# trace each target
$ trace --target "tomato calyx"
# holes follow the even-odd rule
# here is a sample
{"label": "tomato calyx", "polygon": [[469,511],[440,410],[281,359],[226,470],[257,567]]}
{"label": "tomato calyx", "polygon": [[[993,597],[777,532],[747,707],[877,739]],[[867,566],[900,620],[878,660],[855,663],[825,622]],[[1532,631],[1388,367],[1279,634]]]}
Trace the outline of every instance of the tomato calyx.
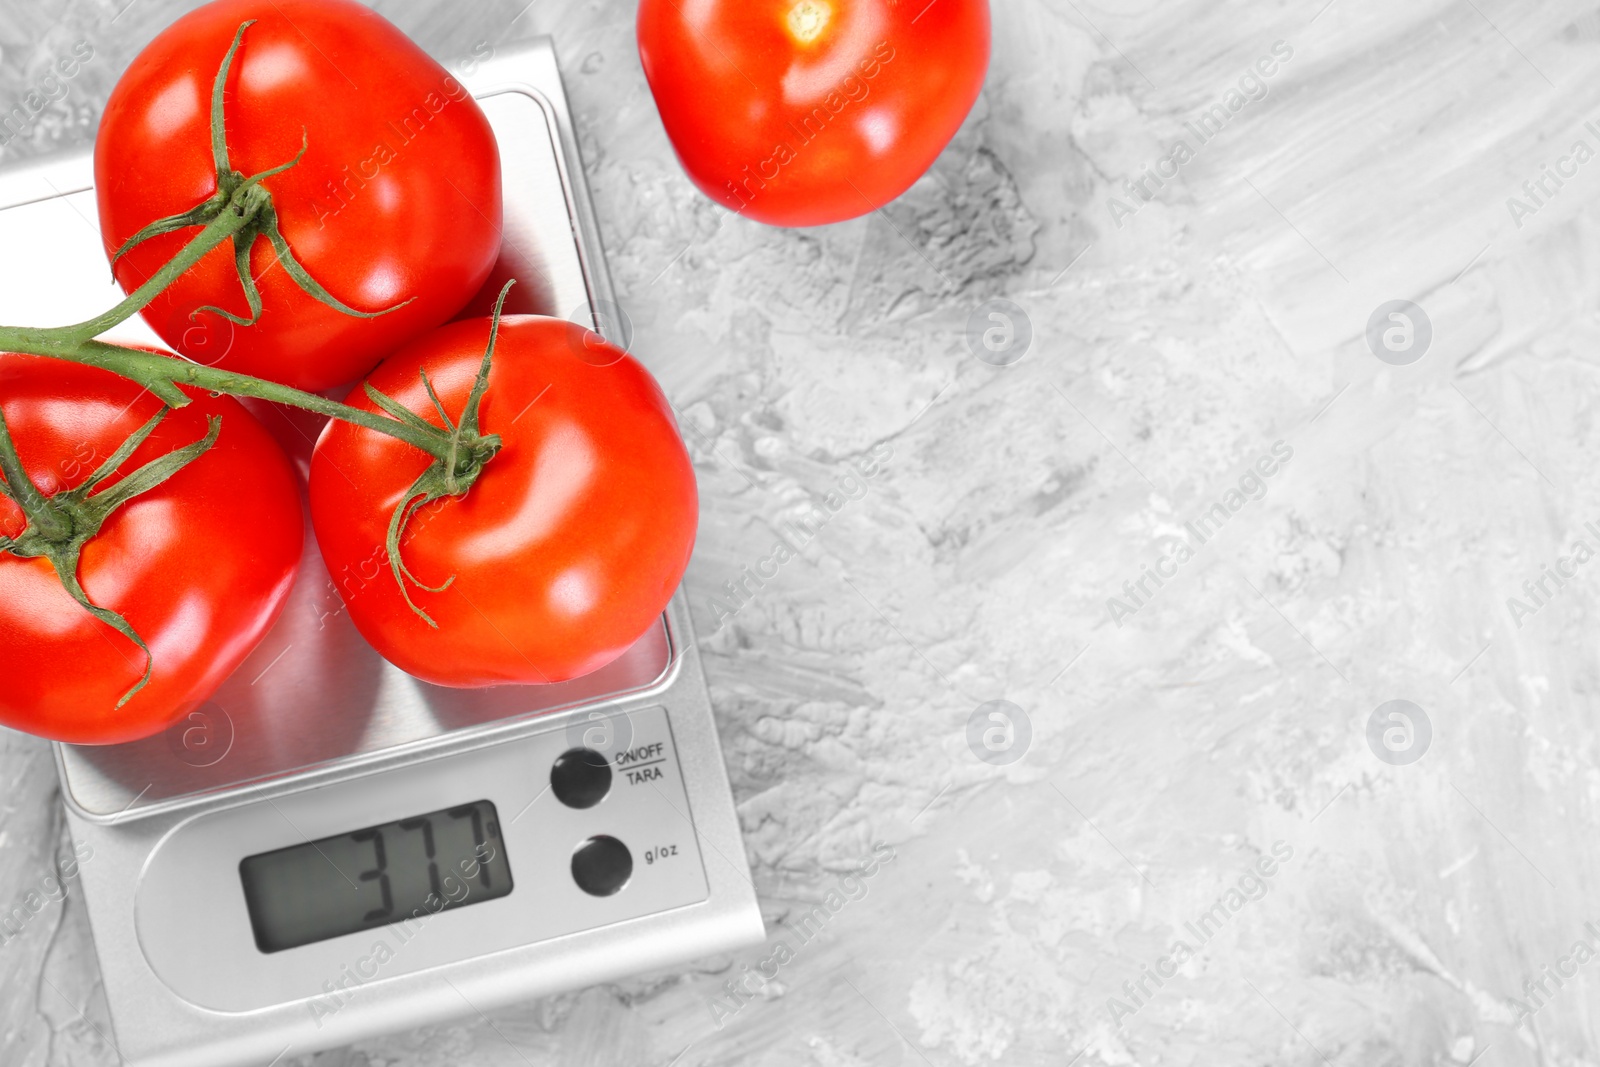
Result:
{"label": "tomato calyx", "polygon": [[255,20],[241,23],[214,79],[211,100],[210,131],[213,160],[216,171],[216,193],[188,210],[150,223],[127,239],[111,258],[112,269],[130,250],[157,236],[188,228],[209,226],[225,212],[234,212],[246,221],[232,235],[236,271],[250,311],[248,319],[216,306],[199,307],[189,317],[195,322],[202,312],[211,312],[239,326],[254,326],[262,312],[262,299],[250,265],[251,253],[258,239],[266,237],[284,271],[308,296],[345,315],[368,319],[381,317],[411,303],[415,297],[376,312],[365,312],[352,308],[327,291],[300,263],[282,234],[272,196],[261,183],[296,166],[303,158],[310,144],[303,130],[301,151],[291,160],[249,177],[231,167],[225,129],[225,89],[231,66],[246,32]]}
{"label": "tomato calyx", "polygon": [[[403,561],[400,544],[409,522],[418,510],[440,499],[461,497],[471,489],[489,461],[500,451],[503,443],[499,435],[481,433],[479,414],[493,360],[503,305],[516,280],[511,278],[501,290],[492,314],[489,341],[459,422],[451,420],[424,369],[419,369],[421,381],[449,435],[445,454],[437,458],[412,483],[393,512],[386,536],[386,550],[393,574],[408,607],[433,629],[439,628],[435,620],[412,599],[408,583],[425,592],[437,593],[447,590],[456,578],[452,575],[435,587],[418,580]],[[364,387],[368,397],[388,414],[406,424],[420,427],[432,425],[367,382]]]}
{"label": "tomato calyx", "polygon": [[210,416],[206,437],[151,461],[107,486],[103,484],[133,455],[172,409],[166,405],[134,433],[80,485],[45,496],[24,470],[2,411],[0,415],[0,494],[18,506],[28,523],[16,538],[0,535],[0,551],[23,559],[42,558],[49,562],[66,592],[92,616],[130,639],[144,654],[145,664],[141,679],[121,696],[116,706],[120,708],[150,681],[154,664],[150,648],[122,615],[93,603],[78,580],[78,567],[83,546],[98,534],[106,521],[124,504],[162,484],[213,447],[220,432],[221,416]]}

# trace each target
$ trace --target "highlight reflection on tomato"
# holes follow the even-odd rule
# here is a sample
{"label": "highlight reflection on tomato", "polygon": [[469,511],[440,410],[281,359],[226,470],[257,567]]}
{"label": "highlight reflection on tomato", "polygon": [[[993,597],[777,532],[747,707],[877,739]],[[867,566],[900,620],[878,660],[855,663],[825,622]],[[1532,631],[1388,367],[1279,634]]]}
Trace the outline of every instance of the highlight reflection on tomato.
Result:
{"label": "highlight reflection on tomato", "polygon": [[991,46],[988,0],[641,0],[637,27],[641,60],[668,135],[688,175],[705,194],[737,212],[774,225],[805,226],[840,221],[870,212],[900,195],[924,173],[960,127],[982,88]]}
{"label": "highlight reflection on tomato", "polygon": [[[210,416],[221,416],[216,444],[166,481],[120,507],[83,548],[77,574],[92,603],[122,615],[151,649],[151,680],[119,708],[117,703],[141,678],[147,659],[135,644],[75,603],[45,559],[0,554],[0,724],[52,739],[81,744],[118,744],[158,733],[207,698],[259,643],[282,610],[299,565],[303,536],[298,480],[275,441],[236,400],[199,393],[188,405],[171,411],[117,472],[117,478],[207,436]],[[46,496],[81,485],[163,406],[148,390],[106,371],[35,356],[0,354],[0,405],[26,473]],[[27,521],[16,504],[0,495],[0,536],[18,537]]]}
{"label": "highlight reflection on tomato", "polygon": [[[564,681],[598,669],[626,651],[660,617],[690,559],[698,519],[695,477],[667,400],[649,373],[635,360],[572,322],[536,316],[503,317],[480,414],[482,430],[504,442],[465,497],[439,499],[415,511],[401,537],[401,559],[417,581],[438,591],[409,587],[416,604],[438,623],[435,630],[407,602],[390,568],[386,540],[391,516],[431,457],[402,442],[344,422],[330,422],[316,445],[311,471],[311,516],[324,559],[356,627],[385,658],[417,678],[457,687]],[[472,319],[447,325],[403,348],[375,369],[365,382],[435,425],[443,425],[418,373],[425,370],[446,412],[460,417],[488,343],[490,319]],[[346,402],[376,412],[378,406],[360,389]]]}

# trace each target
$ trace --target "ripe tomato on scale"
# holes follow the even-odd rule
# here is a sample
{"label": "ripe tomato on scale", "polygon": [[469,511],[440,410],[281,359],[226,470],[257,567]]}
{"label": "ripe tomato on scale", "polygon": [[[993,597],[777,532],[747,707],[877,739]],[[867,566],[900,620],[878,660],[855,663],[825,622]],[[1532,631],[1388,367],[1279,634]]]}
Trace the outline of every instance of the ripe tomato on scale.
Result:
{"label": "ripe tomato on scale", "polygon": [[704,193],[734,211],[777,226],[806,226],[835,222],[866,214],[900,195],[924,173],[954,135],[977,99],[988,66],[991,16],[984,0],[641,0],[637,28],[641,60],[668,135],[688,175]]}
{"label": "ripe tomato on scale", "polygon": [[[564,320],[521,315],[502,317],[478,420],[500,445],[465,496],[436,499],[412,512],[398,535],[405,585],[385,545],[397,509],[414,497],[413,486],[432,458],[399,441],[346,422],[330,422],[317,443],[311,466],[310,494],[313,523],[324,560],[359,632],[390,662],[424,681],[455,687],[561,682],[599,669],[626,651],[660,617],[688,565],[697,526],[698,496],[691,463],[661,388],[638,362],[591,332]],[[363,384],[441,427],[441,410],[460,426],[492,335],[489,318],[453,322],[403,348],[378,366]],[[380,407],[365,389],[354,391],[346,402],[375,411]]]}
{"label": "ripe tomato on scale", "polygon": [[[299,565],[303,536],[298,480],[274,440],[235,399],[191,392],[191,403],[168,412],[130,455],[87,494],[91,503],[102,489],[114,492],[142,466],[215,435],[215,444],[158,484],[117,507],[82,548],[75,574],[90,603],[121,616],[149,649],[149,660],[133,640],[74,600],[47,558],[0,554],[0,724],[51,739],[80,744],[117,744],[158,733],[208,697],[263,639],[286,602]],[[0,354],[0,405],[23,470],[46,498],[85,487],[163,407],[148,390],[106,371],[35,356]],[[28,522],[19,505],[0,494],[0,540],[22,538]],[[149,663],[149,681],[127,697]]]}
{"label": "ripe tomato on scale", "polygon": [[[112,90],[94,148],[96,188],[102,234],[108,257],[152,223],[188,213],[220,190],[212,133],[214,80],[238,37],[222,99],[228,168],[237,178],[260,174],[305,154],[294,166],[262,182],[273,196],[275,223],[293,257],[332,299],[361,314],[352,315],[317,299],[295,278],[265,232],[246,251],[247,274],[259,286],[261,314],[253,326],[237,325],[211,307],[247,321],[252,313],[231,242],[215,249],[147,306],[143,316],[170,347],[197,361],[315,391],[356,380],[401,343],[451,318],[485,281],[498,255],[502,217],[499,154],[488,120],[461,84],[389,22],[354,0],[216,0],[178,19],[143,50]],[[199,222],[151,237],[126,252],[113,267],[118,281],[129,293],[155,273],[197,233]]]}

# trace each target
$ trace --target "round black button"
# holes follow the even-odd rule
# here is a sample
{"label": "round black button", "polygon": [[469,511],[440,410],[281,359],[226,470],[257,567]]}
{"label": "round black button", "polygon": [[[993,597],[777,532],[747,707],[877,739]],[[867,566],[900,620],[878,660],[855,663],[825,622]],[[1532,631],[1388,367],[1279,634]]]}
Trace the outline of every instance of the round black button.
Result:
{"label": "round black button", "polygon": [[631,854],[622,842],[610,836],[600,835],[588,839],[578,846],[572,857],[571,869],[575,882],[587,893],[597,896],[609,896],[620,890],[630,878],[633,866]]}
{"label": "round black button", "polygon": [[573,748],[559,756],[552,767],[550,779],[553,792],[562,803],[572,808],[585,809],[595,806],[608,793],[612,779],[612,772],[606,757],[596,751],[585,748]]}

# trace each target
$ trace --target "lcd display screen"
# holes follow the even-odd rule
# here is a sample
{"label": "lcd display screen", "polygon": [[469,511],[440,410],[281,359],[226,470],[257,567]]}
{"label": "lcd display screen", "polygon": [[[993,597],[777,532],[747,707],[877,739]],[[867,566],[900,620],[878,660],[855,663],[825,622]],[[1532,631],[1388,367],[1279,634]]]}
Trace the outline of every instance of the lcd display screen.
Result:
{"label": "lcd display screen", "polygon": [[495,806],[483,800],[251,856],[240,861],[239,869],[256,944],[263,953],[271,953],[403,921],[425,919],[437,913],[505,897],[514,889]]}

